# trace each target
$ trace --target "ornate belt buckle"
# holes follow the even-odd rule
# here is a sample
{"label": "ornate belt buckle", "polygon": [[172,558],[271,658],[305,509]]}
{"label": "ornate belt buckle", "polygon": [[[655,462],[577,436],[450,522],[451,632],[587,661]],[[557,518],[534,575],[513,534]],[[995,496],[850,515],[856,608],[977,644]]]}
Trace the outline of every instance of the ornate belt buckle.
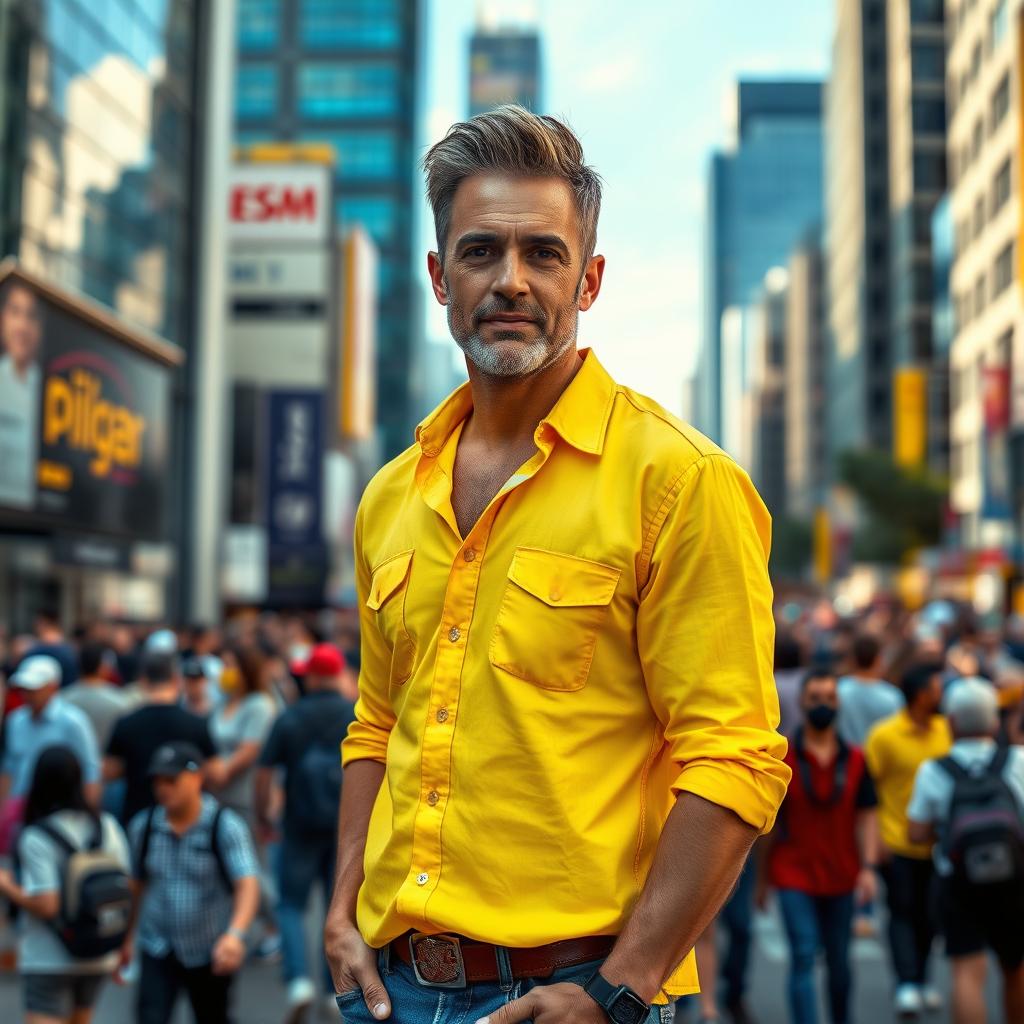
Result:
{"label": "ornate belt buckle", "polygon": [[409,945],[412,965],[417,981],[425,987],[444,989],[462,989],[467,987],[465,968],[459,937],[445,935],[428,935],[416,932],[409,936]]}

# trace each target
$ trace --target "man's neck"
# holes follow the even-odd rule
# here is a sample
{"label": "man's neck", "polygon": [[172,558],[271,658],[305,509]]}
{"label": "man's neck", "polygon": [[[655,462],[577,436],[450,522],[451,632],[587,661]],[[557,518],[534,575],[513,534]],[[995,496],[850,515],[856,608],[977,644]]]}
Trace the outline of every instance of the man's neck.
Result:
{"label": "man's neck", "polygon": [[179,699],[179,693],[177,687],[172,686],[165,686],[151,687],[146,691],[147,703],[151,704],[162,705],[176,704]]}
{"label": "man's neck", "polygon": [[823,763],[832,759],[838,751],[838,742],[834,727],[823,730],[817,730],[805,724],[803,740],[805,748],[815,754],[816,758]]}
{"label": "man's neck", "polygon": [[201,815],[202,809],[202,797],[200,796],[197,800],[173,812],[167,810],[167,820],[173,831],[178,834],[182,834],[194,825]]}
{"label": "man's neck", "polygon": [[462,435],[487,447],[497,448],[531,437],[538,424],[551,410],[583,364],[577,349],[573,348],[554,363],[537,373],[521,379],[510,379],[484,375],[467,361],[474,409]]}
{"label": "man's neck", "polygon": [[915,705],[907,709],[908,716],[917,727],[922,730],[926,730],[930,725],[935,712],[931,708]]}
{"label": "man's neck", "polygon": [[31,712],[32,719],[37,721],[44,717],[48,708],[52,702],[53,698],[51,698],[37,710],[33,709]]}
{"label": "man's neck", "polygon": [[80,678],[79,682],[85,686],[101,688],[110,685],[109,681],[103,677],[98,675],[94,675],[90,676],[85,676]]}

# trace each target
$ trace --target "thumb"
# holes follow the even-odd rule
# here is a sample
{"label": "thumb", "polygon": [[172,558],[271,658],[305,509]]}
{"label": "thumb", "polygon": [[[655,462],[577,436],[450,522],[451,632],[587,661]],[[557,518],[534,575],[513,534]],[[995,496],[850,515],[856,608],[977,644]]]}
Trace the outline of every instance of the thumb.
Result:
{"label": "thumb", "polygon": [[531,1019],[533,1015],[533,1006],[532,993],[528,993],[519,999],[513,1000],[503,1005],[486,1017],[478,1019],[474,1024],[519,1024]]}
{"label": "thumb", "polygon": [[378,1020],[385,1020],[390,1016],[391,1010],[390,1000],[376,967],[371,963],[352,972],[363,994],[365,1002],[373,1017]]}

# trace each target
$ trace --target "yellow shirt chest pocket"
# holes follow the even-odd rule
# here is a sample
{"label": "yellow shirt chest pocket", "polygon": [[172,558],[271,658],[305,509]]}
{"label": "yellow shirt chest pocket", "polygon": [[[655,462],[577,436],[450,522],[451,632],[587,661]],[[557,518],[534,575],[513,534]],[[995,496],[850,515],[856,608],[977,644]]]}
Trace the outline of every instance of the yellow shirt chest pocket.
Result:
{"label": "yellow shirt chest pocket", "polygon": [[389,678],[392,685],[403,685],[412,675],[415,658],[415,645],[406,627],[405,616],[405,602],[414,551],[410,550],[390,557],[373,570],[366,607],[377,614],[378,628],[392,654],[392,658]]}
{"label": "yellow shirt chest pocket", "polygon": [[608,615],[608,610],[622,571],[611,566],[562,553],[523,547],[516,550],[507,574],[508,578],[496,619],[489,650],[489,660],[494,667],[545,689],[560,691],[582,690],[587,681],[599,633]]}

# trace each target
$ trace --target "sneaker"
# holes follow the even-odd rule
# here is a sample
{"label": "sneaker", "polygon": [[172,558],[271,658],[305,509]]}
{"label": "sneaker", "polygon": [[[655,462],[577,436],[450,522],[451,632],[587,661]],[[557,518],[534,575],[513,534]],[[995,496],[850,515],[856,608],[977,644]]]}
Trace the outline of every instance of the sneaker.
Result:
{"label": "sneaker", "polygon": [[915,1017],[923,1011],[923,1003],[920,991],[916,985],[905,983],[897,987],[894,998],[894,1009],[897,1015],[903,1017]]}
{"label": "sneaker", "polygon": [[943,1008],[944,1002],[942,995],[938,990],[931,986],[924,986],[920,991],[922,1002],[925,1009],[930,1012],[937,1012]]}
{"label": "sneaker", "polygon": [[282,944],[280,933],[273,932],[264,936],[252,951],[252,958],[263,962],[276,962],[281,959]]}
{"label": "sneaker", "polygon": [[316,990],[311,980],[305,977],[299,977],[289,982],[287,995],[288,1005],[288,1014],[285,1020],[285,1024],[302,1024],[306,1019],[307,1012],[316,997]]}

